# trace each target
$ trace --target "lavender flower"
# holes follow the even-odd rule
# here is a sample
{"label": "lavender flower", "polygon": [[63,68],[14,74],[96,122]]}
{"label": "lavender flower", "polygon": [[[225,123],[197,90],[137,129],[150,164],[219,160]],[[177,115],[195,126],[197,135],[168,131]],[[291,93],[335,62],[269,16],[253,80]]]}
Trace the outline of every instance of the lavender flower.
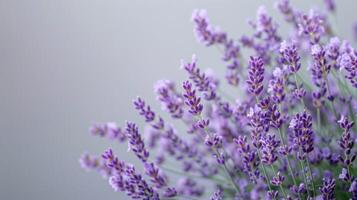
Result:
{"label": "lavender flower", "polygon": [[[357,52],[348,41],[335,37],[328,23],[328,15],[335,11],[335,2],[330,0],[324,1],[329,11],[326,16],[317,11],[304,14],[290,4],[288,0],[279,0],[276,6],[287,22],[293,25],[292,31],[287,37],[278,34],[279,24],[269,15],[264,7],[259,7],[255,21],[248,21],[254,30],[252,35],[241,35],[238,41],[210,24],[205,10],[195,10],[192,17],[195,26],[194,30],[198,41],[207,46],[214,46],[221,50],[221,58],[227,67],[225,77],[229,85],[238,86],[242,78],[246,83],[229,92],[224,92],[219,80],[212,70],[205,70],[197,65],[197,60],[194,55],[191,61],[182,61],[182,67],[188,75],[188,80],[183,82],[181,89],[176,87],[174,82],[167,80],[158,81],[154,87],[155,95],[163,110],[170,116],[170,120],[165,119],[140,97],[134,100],[134,107],[145,121],[145,131],[142,137],[136,124],[128,121],[124,131],[113,122],[94,124],[90,130],[92,135],[113,139],[120,142],[128,140],[129,148],[140,161],[141,166],[135,166],[117,158],[110,148],[101,157],[84,154],[80,159],[81,166],[88,171],[97,171],[106,179],[114,190],[125,193],[132,199],[154,200],[165,199],[200,199],[208,197],[213,200],[224,199],[249,199],[253,200],[266,199],[341,199],[346,198],[357,199],[357,187],[355,171],[356,149],[354,144],[356,140],[354,123],[357,100],[354,92],[357,87]],[[189,129],[186,133],[196,133],[186,137],[180,134],[183,126]],[[246,50],[252,51],[252,55],[246,63],[244,58]],[[310,69],[312,80],[307,79],[304,73]],[[179,180],[175,186],[171,186],[171,180]],[[303,63],[311,63],[309,69]],[[174,128],[179,120],[179,129]],[[334,115],[330,115],[330,110],[334,111]],[[143,169],[142,174],[136,169]]]}
{"label": "lavender flower", "polygon": [[219,188],[218,190],[214,192],[212,196],[211,195],[210,200],[223,200],[223,195],[221,190]]}
{"label": "lavender flower", "polygon": [[127,136],[129,141],[129,147],[136,155],[141,161],[146,162],[149,156],[149,153],[145,147],[145,145],[138,131],[138,127],[134,123],[130,122],[127,122],[126,129]]}
{"label": "lavender flower", "polygon": [[312,129],[312,116],[305,111],[301,113],[297,113],[292,119],[290,123],[289,128],[292,129],[293,133],[294,144],[298,147],[299,158],[302,159],[306,156],[304,155],[307,154],[313,151],[314,149],[314,133]]}
{"label": "lavender flower", "polygon": [[296,45],[293,43],[289,43],[285,41],[283,41],[280,46],[281,61],[282,63],[287,65],[291,73],[297,73],[301,66],[301,62],[300,61],[301,57],[298,54]]}
{"label": "lavender flower", "polygon": [[262,91],[263,90],[264,70],[264,65],[263,60],[259,57],[250,57],[249,64],[249,74],[247,82],[249,86],[248,91],[254,95],[258,96]]}
{"label": "lavender flower", "polygon": [[284,182],[285,178],[280,172],[277,172],[276,176],[274,176],[271,182],[273,185],[278,186],[282,184]]}
{"label": "lavender flower", "polygon": [[261,160],[263,164],[269,165],[273,164],[278,158],[276,152],[276,150],[280,143],[281,142],[275,139],[275,135],[267,135],[261,139],[262,143],[262,155]]}
{"label": "lavender flower", "polygon": [[334,192],[336,184],[334,179],[326,178],[324,178],[323,181],[323,185],[324,186],[320,187],[320,190],[323,196],[323,199],[330,200],[334,199]]}
{"label": "lavender flower", "polygon": [[188,107],[189,105],[189,112],[192,114],[196,115],[200,115],[203,109],[203,107],[201,103],[200,104],[201,99],[200,98],[196,96],[196,92],[195,91],[192,87],[192,85],[189,81],[185,81],[183,84],[183,87],[185,91],[184,95],[183,95],[185,99],[185,103]]}
{"label": "lavender flower", "polygon": [[320,15],[314,10],[310,10],[309,14],[307,16],[306,14],[302,15],[299,21],[299,34],[304,36],[308,38],[311,44],[317,44],[322,36],[325,34],[325,30],[324,21],[321,15]]}
{"label": "lavender flower", "polygon": [[188,72],[189,76],[189,77],[201,93],[202,91],[206,100],[211,100],[215,98],[216,96],[216,92],[215,92],[217,85],[217,83],[215,82],[209,77],[204,73],[201,73],[199,68],[196,67],[196,63],[197,61],[195,55],[192,56],[192,61],[187,63],[186,64],[183,60],[181,65],[183,69],[184,69]]}
{"label": "lavender flower", "polygon": [[183,114],[184,114],[183,105],[183,100],[182,98],[176,90],[175,85],[174,83],[168,80],[161,80],[156,83],[154,88],[157,95],[157,99],[162,103],[163,110],[168,111],[171,115],[172,117],[177,118],[182,118]]}
{"label": "lavender flower", "polygon": [[351,130],[354,124],[354,122],[349,121],[346,117],[342,115],[340,120],[338,122],[341,128],[342,130],[343,128],[343,133],[341,138],[339,142],[339,144],[342,149],[344,153],[344,155],[340,157],[340,160],[347,166],[351,165],[355,159],[357,155],[352,152],[352,149],[354,145],[354,139],[353,141],[351,134],[352,136]]}
{"label": "lavender flower", "polygon": [[209,46],[216,43],[221,43],[225,41],[226,39],[226,34],[220,31],[219,28],[213,28],[210,24],[207,15],[207,11],[205,10],[194,10],[191,20],[195,23],[195,27],[194,32],[198,41],[208,46]]}
{"label": "lavender flower", "polygon": [[140,115],[143,115],[145,117],[146,121],[146,122],[150,122],[154,120],[155,118],[155,113],[151,111],[151,110],[150,106],[146,106],[144,101],[139,97],[133,102],[135,106],[135,110],[136,109],[140,111]]}

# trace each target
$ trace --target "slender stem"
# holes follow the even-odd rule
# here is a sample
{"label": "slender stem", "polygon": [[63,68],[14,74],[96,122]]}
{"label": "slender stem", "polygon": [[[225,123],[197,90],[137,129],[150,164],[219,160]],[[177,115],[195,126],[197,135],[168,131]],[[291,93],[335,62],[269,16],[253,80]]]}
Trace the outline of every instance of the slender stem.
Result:
{"label": "slender stem", "polygon": [[312,170],[311,169],[310,164],[307,157],[305,157],[305,160],[307,164],[309,172],[310,175],[313,188],[313,195],[316,196],[316,193],[314,181],[312,174]]}
{"label": "slender stem", "polygon": [[298,157],[300,165],[302,169],[303,175],[303,177],[305,185],[308,195],[309,198],[311,196],[308,187],[307,189],[308,185],[307,180],[305,172],[304,163],[303,165],[302,159],[301,161]]}
{"label": "slender stem", "polygon": [[[243,196],[238,186],[234,180],[234,179],[231,174],[227,166],[226,165],[225,161],[223,164],[224,167],[223,167],[226,173],[230,179],[230,180],[235,188],[236,191],[242,196]],[[220,156],[220,154],[217,148],[213,147],[212,146],[212,150],[218,155],[216,156]],[[208,129],[206,128],[208,127],[204,128],[204,130],[207,135],[210,135]],[[202,116],[200,115],[198,116],[200,120],[202,120]],[[226,151],[223,148],[224,152]]]}
{"label": "slender stem", "polygon": [[[328,77],[327,79],[327,75],[324,69],[323,71],[323,77],[326,82],[328,95],[331,96],[332,93],[331,92]],[[338,116],[335,108],[334,103],[332,100],[331,103],[332,109],[336,119],[338,119]]]}
{"label": "slender stem", "polygon": [[[300,87],[298,82],[296,73],[294,73],[294,77],[296,86],[299,91],[300,89]],[[301,102],[304,107],[306,107],[304,102],[303,98],[301,98]]]}

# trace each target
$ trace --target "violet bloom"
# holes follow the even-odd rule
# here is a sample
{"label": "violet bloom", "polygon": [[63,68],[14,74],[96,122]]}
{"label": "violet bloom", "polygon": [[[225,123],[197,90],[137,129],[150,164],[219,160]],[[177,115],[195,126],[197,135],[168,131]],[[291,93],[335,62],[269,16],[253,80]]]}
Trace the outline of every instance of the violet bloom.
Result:
{"label": "violet bloom", "polygon": [[342,136],[339,142],[339,146],[342,148],[343,152],[343,156],[340,157],[340,159],[345,166],[347,166],[352,165],[352,164],[356,157],[356,154],[352,152],[352,151],[354,144],[354,140],[352,137],[352,132],[351,130],[354,124],[354,122],[353,121],[349,121],[348,118],[342,115],[340,120],[338,122],[343,132]]}
{"label": "violet bloom", "polygon": [[215,82],[209,77],[204,73],[201,73],[200,69],[197,66],[197,60],[195,55],[193,55],[192,58],[191,62],[184,63],[186,62],[182,61],[181,66],[181,67],[187,71],[189,75],[189,79],[190,79],[194,82],[195,86],[199,91],[203,93],[205,99],[208,100],[212,100],[216,97],[216,93],[215,91],[217,87],[217,83]]}
{"label": "violet bloom", "polygon": [[278,186],[282,184],[284,182],[285,178],[280,172],[279,170],[276,175],[275,175],[271,181],[272,185]]}
{"label": "violet bloom", "polygon": [[345,77],[349,80],[353,87],[357,88],[357,54],[355,50],[346,42],[345,41],[342,45],[341,49],[342,53],[338,60],[339,60],[339,64],[341,68],[341,69],[345,69],[347,73]]}
{"label": "violet bloom", "polygon": [[216,190],[210,198],[210,200],[223,200],[223,195],[222,190],[218,189],[219,190]]}
{"label": "violet bloom", "polygon": [[189,112],[194,115],[200,115],[203,109],[203,107],[200,101],[202,100],[200,98],[196,96],[196,91],[192,88],[192,84],[188,81],[186,81],[183,83],[184,93],[183,95],[185,99],[185,103],[189,108]]}
{"label": "violet bloom", "polygon": [[293,23],[296,27],[298,26],[295,12],[293,8],[290,4],[290,1],[288,0],[278,0],[275,5],[278,10],[282,13],[286,21],[289,22]]}
{"label": "violet bloom", "polygon": [[191,20],[195,23],[195,27],[194,32],[196,37],[198,41],[208,46],[209,46],[216,43],[221,43],[225,41],[226,39],[226,34],[223,32],[218,29],[220,28],[213,28],[209,22],[207,15],[207,11],[205,10],[194,10]]}
{"label": "violet bloom", "polygon": [[335,12],[336,7],[335,2],[334,0],[324,0],[325,5],[330,12]]}
{"label": "violet bloom", "polygon": [[322,36],[325,34],[325,30],[323,17],[320,15],[314,10],[310,10],[309,14],[308,15],[306,14],[302,15],[299,21],[299,34],[304,36],[308,38],[309,39],[311,44],[317,44]]}
{"label": "violet bloom", "polygon": [[326,55],[332,63],[330,64],[336,69],[340,68],[339,67],[338,62],[337,64],[340,53],[340,49],[341,43],[338,37],[332,37],[326,47]]}
{"label": "violet bloom", "polygon": [[273,73],[273,78],[269,81],[268,90],[267,90],[270,95],[271,95],[274,102],[278,104],[282,102],[285,98],[285,93],[284,91],[285,83],[282,70],[280,68],[276,68]]}
{"label": "violet bloom", "polygon": [[154,163],[144,163],[144,165],[145,173],[150,177],[151,181],[157,188],[161,188],[165,186],[167,186],[167,181],[165,176],[161,173],[160,172],[158,168],[156,167]]}
{"label": "violet bloom", "polygon": [[305,111],[301,113],[297,113],[292,119],[289,125],[289,128],[292,129],[293,133],[293,139],[294,145],[298,146],[298,151],[299,159],[304,159],[306,155],[314,150],[314,133],[312,129],[312,116],[308,113]]}
{"label": "violet bloom", "polygon": [[323,180],[323,184],[321,188],[320,186],[320,190],[323,196],[323,199],[330,200],[334,199],[334,195],[336,183],[334,179],[328,178],[324,178]]}
{"label": "violet bloom", "polygon": [[89,155],[88,153],[85,153],[80,157],[79,162],[81,166],[81,167],[87,171],[97,171],[105,178],[107,178],[111,176],[113,172],[110,168],[107,167],[102,159],[96,156]]}
{"label": "violet bloom", "polygon": [[113,122],[110,122],[101,124],[98,123],[93,125],[90,129],[90,133],[93,135],[103,137],[108,137],[108,138],[113,140],[117,140],[120,142],[122,142],[126,140],[126,138],[125,134],[121,129],[121,128],[116,125],[117,124]]}
{"label": "violet bloom", "polygon": [[244,172],[247,174],[252,182],[256,183],[259,176],[259,171],[258,167],[260,162],[258,158],[257,152],[253,149],[251,149],[246,136],[242,137],[243,136],[238,136],[238,138],[234,140],[237,146],[237,150],[240,155],[240,157],[242,160]]}
{"label": "violet bloom", "polygon": [[279,145],[280,145],[280,141],[276,140],[275,135],[266,135],[264,138],[263,136],[261,140],[262,142],[262,151],[261,149],[262,155],[261,159],[262,163],[263,163],[267,165],[272,165],[278,158],[276,150]]}
{"label": "violet bloom", "polygon": [[257,13],[257,17],[256,28],[258,32],[259,33],[263,34],[265,38],[264,37],[265,40],[273,43],[278,42],[280,41],[280,37],[277,35],[277,31],[278,25],[275,23],[274,23],[272,19],[268,14],[264,6],[260,6],[262,7],[259,7]]}
{"label": "violet bloom", "polygon": [[126,131],[129,142],[129,149],[133,151],[135,154],[141,161],[146,162],[149,156],[149,153],[145,147],[145,145],[138,131],[138,127],[134,123],[130,122],[127,122],[126,127]]}
{"label": "violet bloom", "polygon": [[301,66],[301,60],[300,62],[301,57],[298,54],[296,45],[293,43],[289,43],[285,41],[283,41],[280,46],[280,50],[281,60],[282,63],[288,66],[289,71],[292,73],[297,73]]}
{"label": "violet bloom", "polygon": [[161,80],[156,83],[154,88],[157,95],[157,100],[159,100],[164,110],[169,112],[173,118],[182,118],[183,114],[184,114],[183,105],[184,105],[183,100],[181,96],[176,90],[175,85],[172,81],[166,80]]}
{"label": "violet bloom", "polygon": [[251,93],[256,96],[259,96],[261,93],[263,89],[264,71],[264,65],[263,61],[261,57],[250,57],[249,64],[249,74],[247,82],[248,86],[249,84],[248,91]]}

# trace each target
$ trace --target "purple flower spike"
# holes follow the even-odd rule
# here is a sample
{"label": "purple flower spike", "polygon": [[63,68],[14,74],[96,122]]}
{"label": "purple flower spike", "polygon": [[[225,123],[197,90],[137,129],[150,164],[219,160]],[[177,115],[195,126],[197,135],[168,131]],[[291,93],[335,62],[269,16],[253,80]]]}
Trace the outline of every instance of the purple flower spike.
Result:
{"label": "purple flower spike", "polygon": [[284,182],[285,178],[280,172],[280,170],[273,178],[271,181],[271,182],[273,185],[278,186],[282,184]]}
{"label": "purple flower spike", "polygon": [[146,122],[150,122],[154,120],[155,118],[155,113],[151,110],[150,106],[146,106],[145,103],[145,101],[139,97],[137,97],[137,99],[133,101],[133,103],[135,107],[135,109],[139,111],[139,114],[145,117]]}
{"label": "purple flower spike", "polygon": [[223,194],[221,190],[219,188],[218,190],[214,192],[212,196],[211,195],[210,200],[223,200]]}
{"label": "purple flower spike", "polygon": [[293,73],[297,73],[301,66],[300,56],[298,54],[296,45],[293,43],[289,43],[285,41],[283,41],[280,46],[281,62],[286,65],[288,66],[290,72]]}
{"label": "purple flower spike", "polygon": [[156,186],[154,187],[161,188],[167,185],[165,177],[159,173],[159,169],[156,167],[154,163],[145,163],[144,165],[145,173],[151,178],[151,182]]}
{"label": "purple flower spike", "polygon": [[284,78],[282,72],[283,71],[279,68],[276,68],[274,71],[274,75],[272,79],[269,81],[268,90],[268,91],[272,96],[273,101],[278,104],[282,102],[285,98],[284,85],[285,87]]}
{"label": "purple flower spike", "polygon": [[356,154],[352,152],[352,151],[354,144],[354,139],[352,138],[352,134],[351,130],[354,124],[354,122],[353,121],[349,121],[348,118],[342,115],[340,120],[338,122],[341,128],[342,130],[343,128],[343,133],[341,138],[339,141],[339,145],[342,149],[343,150],[343,154],[340,158],[340,159],[344,165],[348,166],[352,164],[356,158]]}
{"label": "purple flower spike", "polygon": [[301,113],[297,113],[292,119],[290,123],[289,128],[293,130],[293,141],[296,146],[301,150],[303,154],[301,156],[300,151],[298,151],[300,160],[305,158],[305,154],[307,154],[313,151],[314,149],[314,133],[312,129],[312,116],[305,111]]}
{"label": "purple flower spike", "polygon": [[157,95],[157,99],[161,102],[163,109],[164,110],[169,112],[173,118],[182,118],[184,112],[183,109],[183,100],[181,96],[176,90],[175,85],[172,81],[166,80],[161,80],[156,83],[154,88]]}
{"label": "purple flower spike", "polygon": [[187,71],[189,75],[189,79],[190,79],[194,82],[195,86],[199,91],[203,93],[205,99],[207,100],[211,100],[215,99],[216,95],[215,89],[216,91],[217,83],[212,79],[213,78],[208,76],[204,73],[201,73],[200,69],[197,66],[197,60],[195,55],[192,56],[192,60],[193,61],[185,63],[183,60],[181,65],[183,69]]}
{"label": "purple flower spike", "polygon": [[183,84],[184,92],[185,103],[188,107],[189,105],[189,112],[194,115],[200,115],[203,109],[203,107],[201,103],[200,104],[201,99],[200,98],[196,96],[196,92],[195,91],[192,87],[192,85],[189,81],[185,81]]}
{"label": "purple flower spike", "polygon": [[141,161],[146,162],[149,156],[149,153],[145,147],[144,143],[138,131],[138,128],[135,123],[127,122],[126,127],[126,131],[129,142],[129,147]]}
{"label": "purple flower spike", "polygon": [[249,74],[247,82],[249,86],[248,91],[254,95],[257,96],[261,93],[263,89],[263,85],[262,83],[264,79],[264,65],[263,61],[261,57],[250,57],[249,64]]}
{"label": "purple flower spike", "polygon": [[194,10],[191,20],[195,23],[195,27],[194,32],[196,37],[199,42],[209,46],[216,43],[223,43],[226,39],[226,34],[223,32],[218,29],[220,28],[213,28],[209,22],[207,15],[207,11],[205,10]]}
{"label": "purple flower spike", "polygon": [[322,36],[323,36],[325,32],[324,21],[323,17],[320,15],[314,10],[310,10],[309,14],[307,15],[302,15],[299,21],[299,31],[300,35],[302,35],[308,38],[309,38],[311,44],[317,44]]}
{"label": "purple flower spike", "polygon": [[280,143],[281,142],[275,139],[275,135],[268,135],[262,138],[262,162],[267,165],[270,165],[274,163],[278,158],[276,152],[276,150]]}
{"label": "purple flower spike", "polygon": [[323,185],[324,186],[320,187],[320,190],[323,196],[323,199],[331,200],[334,199],[334,192],[336,184],[334,179],[328,178],[324,178],[323,181]]}

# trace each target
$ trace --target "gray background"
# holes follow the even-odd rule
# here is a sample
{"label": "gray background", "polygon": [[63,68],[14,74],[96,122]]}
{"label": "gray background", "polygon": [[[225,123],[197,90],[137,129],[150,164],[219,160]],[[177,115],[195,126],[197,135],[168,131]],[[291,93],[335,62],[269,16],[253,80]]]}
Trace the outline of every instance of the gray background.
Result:
{"label": "gray background", "polygon": [[[255,11],[260,4],[265,4],[272,11],[272,1],[243,0],[217,1],[212,0],[156,1],[137,1],[104,0],[96,1],[82,0],[44,1],[36,0],[32,1],[0,0],[0,7],[0,187],[0,200],[77,199],[127,199],[124,195],[113,192],[106,182],[96,173],[86,173],[79,167],[78,158],[84,150],[98,155],[111,145],[122,159],[132,162],[138,162],[135,158],[127,153],[125,145],[120,146],[104,139],[93,137],[88,134],[88,127],[95,121],[115,121],[122,125],[126,119],[138,121],[141,126],[142,121],[133,110],[131,104],[132,99],[138,95],[144,96],[158,111],[159,105],[153,101],[152,85],[156,80],[165,78],[181,82],[186,75],[179,68],[180,58],[190,59],[192,53],[196,53],[201,67],[214,69],[220,77],[224,76],[224,65],[220,60],[220,53],[214,48],[206,48],[196,42],[192,32],[191,13],[194,8],[207,8],[212,23],[218,24],[233,37],[238,38],[241,34],[250,32],[246,19],[255,17]],[[338,1],[338,17],[339,31],[344,37],[351,38],[351,24],[356,18],[356,0]],[[312,1],[305,0],[292,2],[305,10]],[[322,0],[312,3],[317,6],[321,5]]]}

